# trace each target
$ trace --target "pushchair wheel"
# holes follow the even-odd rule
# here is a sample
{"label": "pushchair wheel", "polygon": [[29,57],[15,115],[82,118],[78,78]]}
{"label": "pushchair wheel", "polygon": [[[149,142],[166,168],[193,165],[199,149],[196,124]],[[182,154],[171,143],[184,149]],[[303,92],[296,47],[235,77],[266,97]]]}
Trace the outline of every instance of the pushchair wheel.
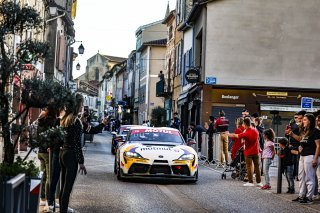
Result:
{"label": "pushchair wheel", "polygon": [[234,179],[236,179],[237,175],[235,172],[232,172],[231,174],[231,178]]}
{"label": "pushchair wheel", "polygon": [[224,173],[221,174],[221,179],[226,179],[226,174]]}

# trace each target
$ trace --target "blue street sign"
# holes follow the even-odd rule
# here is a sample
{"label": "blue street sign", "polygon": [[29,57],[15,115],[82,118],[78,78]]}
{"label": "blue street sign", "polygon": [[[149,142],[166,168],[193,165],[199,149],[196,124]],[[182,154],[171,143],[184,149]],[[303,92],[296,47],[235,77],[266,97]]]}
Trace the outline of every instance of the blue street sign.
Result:
{"label": "blue street sign", "polygon": [[313,98],[306,97],[302,97],[301,100],[301,108],[304,109],[312,109],[313,107]]}
{"label": "blue street sign", "polygon": [[216,77],[206,77],[205,82],[205,84],[215,85],[216,83]]}

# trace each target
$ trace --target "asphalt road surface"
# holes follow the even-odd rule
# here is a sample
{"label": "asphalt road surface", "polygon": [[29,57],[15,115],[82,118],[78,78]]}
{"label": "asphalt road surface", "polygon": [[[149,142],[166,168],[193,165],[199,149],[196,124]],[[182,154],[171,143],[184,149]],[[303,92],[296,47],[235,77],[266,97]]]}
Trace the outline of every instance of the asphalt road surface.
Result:
{"label": "asphalt road surface", "polygon": [[199,175],[199,181],[195,184],[176,182],[142,181],[118,181],[113,172],[114,158],[110,151],[111,135],[105,131],[102,133],[94,136],[94,143],[86,143],[87,147],[85,153],[85,163],[88,173],[86,176],[82,175],[78,175],[71,197],[70,206],[80,213],[133,212],[141,213],[144,212],[200,212],[272,212],[317,212],[314,208],[309,205],[303,205],[294,203],[282,196],[267,191],[263,191],[256,187],[244,187],[242,182],[228,178],[222,181],[220,173],[204,166],[200,166]]}

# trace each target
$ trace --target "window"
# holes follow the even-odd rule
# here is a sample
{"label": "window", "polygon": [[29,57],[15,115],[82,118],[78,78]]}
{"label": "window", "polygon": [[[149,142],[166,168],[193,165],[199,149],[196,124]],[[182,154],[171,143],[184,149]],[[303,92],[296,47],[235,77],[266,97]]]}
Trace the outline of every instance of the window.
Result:
{"label": "window", "polygon": [[169,39],[170,41],[173,35],[173,27],[171,25],[169,28]]}
{"label": "window", "polygon": [[98,81],[99,81],[99,70],[100,69],[96,68],[95,73],[95,80]]}
{"label": "window", "polygon": [[193,67],[193,61],[192,48],[188,50],[183,56],[183,68],[182,79],[183,85],[189,84],[188,83],[185,78],[185,75],[188,70]]}

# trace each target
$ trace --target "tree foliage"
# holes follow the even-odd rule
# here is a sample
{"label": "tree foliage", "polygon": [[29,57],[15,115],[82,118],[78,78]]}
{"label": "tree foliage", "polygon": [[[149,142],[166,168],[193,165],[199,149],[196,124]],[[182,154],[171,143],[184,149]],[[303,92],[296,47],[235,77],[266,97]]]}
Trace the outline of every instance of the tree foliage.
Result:
{"label": "tree foliage", "polygon": [[[15,36],[19,34],[21,39],[26,29],[32,29],[35,31],[41,30],[43,26],[43,21],[36,10],[28,6],[21,7],[19,4],[12,1],[4,0],[0,5],[0,86],[0,119],[3,141],[4,139],[4,159],[5,163],[12,164],[14,161],[14,148],[17,141],[12,143],[10,132],[11,124],[17,119],[21,118],[26,119],[28,110],[32,106],[27,104],[23,112],[18,113],[15,117],[9,119],[12,105],[12,87],[14,76],[21,78],[24,67],[24,64],[35,64],[40,60],[49,57],[49,45],[44,42],[29,39],[20,42],[18,46],[15,45]],[[33,98],[35,94],[43,92],[42,98],[46,99],[51,93],[44,93],[44,89],[38,91],[39,88],[50,88],[43,86],[49,82],[42,83],[33,79],[25,82],[24,101],[26,103],[30,103],[29,98]],[[51,102],[46,100],[46,104]],[[37,87],[36,84],[40,84]]]}
{"label": "tree foliage", "polygon": [[167,125],[167,123],[164,119],[166,115],[166,110],[162,107],[159,106],[157,107],[152,110],[151,119],[151,124],[155,126],[156,127],[162,127]]}

